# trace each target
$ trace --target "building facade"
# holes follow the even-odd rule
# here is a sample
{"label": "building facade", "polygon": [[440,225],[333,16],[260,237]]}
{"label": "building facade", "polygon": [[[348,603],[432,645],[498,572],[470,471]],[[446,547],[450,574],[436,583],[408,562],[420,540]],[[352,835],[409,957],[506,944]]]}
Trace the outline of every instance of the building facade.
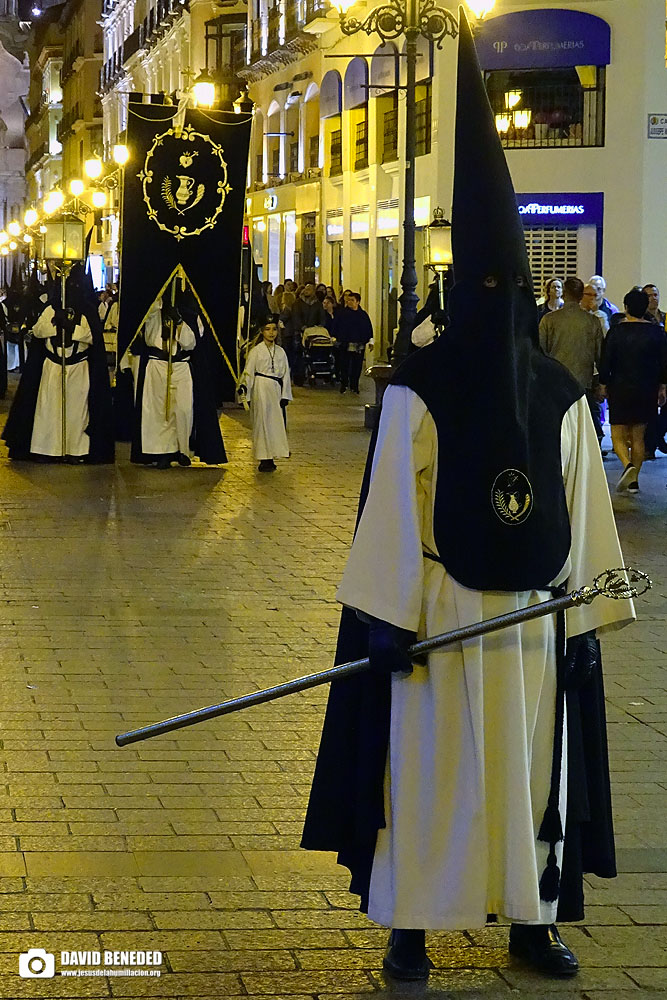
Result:
{"label": "building facade", "polygon": [[98,92],[103,53],[103,42],[100,21],[102,10],[102,0],[68,0],[64,8],[60,23],[63,37],[63,62],[61,72],[63,103],[63,114],[58,130],[58,138],[63,147],[62,154],[63,177],[64,181],[82,177],[85,161],[102,150],[102,107]]}
{"label": "building facade", "polygon": [[[477,27],[477,44],[489,94],[518,195],[537,293],[546,277],[605,273],[611,298],[619,301],[632,284],[655,281],[667,288],[667,204],[661,193],[667,171],[667,71],[665,63],[665,6],[662,0],[585,0],[553,6],[498,0],[491,16]],[[293,3],[253,0],[248,15],[248,81],[256,109],[247,206],[254,254],[263,278],[278,283],[291,277],[358,289],[374,323],[376,354],[383,358],[397,321],[397,297],[400,291],[405,115],[401,40],[381,46],[377,35],[342,36],[336,13],[320,0],[297,0]],[[417,253],[421,297],[431,276],[424,265],[424,229],[438,205],[448,214],[451,203],[456,42],[448,37],[440,49],[423,42],[418,62],[416,195]]]}
{"label": "building facade", "polygon": [[37,204],[60,183],[62,176],[62,146],[58,134],[63,111],[63,100],[61,78],[63,59],[63,40],[60,21],[64,8],[63,4],[44,11],[43,15],[35,24],[32,32],[29,52],[30,63],[29,113],[26,123],[26,139],[28,150],[28,157],[26,165],[27,199],[30,204]]}
{"label": "building facade", "polygon": [[[29,83],[29,71],[26,50],[28,36],[18,19],[18,12],[15,0],[0,0],[0,230],[5,230],[9,222],[19,218],[25,198],[25,173],[26,153],[24,131],[27,112],[27,99]],[[5,284],[10,278],[13,264],[12,255],[5,246],[0,268],[0,284]]]}

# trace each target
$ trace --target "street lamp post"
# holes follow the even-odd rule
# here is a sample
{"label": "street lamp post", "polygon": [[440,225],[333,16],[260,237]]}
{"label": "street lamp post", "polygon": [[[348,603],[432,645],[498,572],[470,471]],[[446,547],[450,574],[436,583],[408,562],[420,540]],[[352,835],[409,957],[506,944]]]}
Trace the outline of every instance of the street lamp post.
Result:
{"label": "street lamp post", "polygon": [[406,107],[403,265],[400,283],[403,290],[399,300],[401,305],[398,330],[392,349],[392,362],[394,366],[401,362],[409,352],[410,339],[416,316],[418,299],[416,292],[418,280],[415,255],[415,222],[414,218],[416,139],[416,110],[415,106],[417,51],[418,40],[421,36],[441,48],[445,37],[457,37],[458,21],[450,11],[437,5],[434,0],[389,0],[389,2],[373,9],[363,20],[347,12],[341,4],[339,9],[341,31],[348,36],[363,31],[367,34],[377,33],[384,44],[404,34],[406,42]]}

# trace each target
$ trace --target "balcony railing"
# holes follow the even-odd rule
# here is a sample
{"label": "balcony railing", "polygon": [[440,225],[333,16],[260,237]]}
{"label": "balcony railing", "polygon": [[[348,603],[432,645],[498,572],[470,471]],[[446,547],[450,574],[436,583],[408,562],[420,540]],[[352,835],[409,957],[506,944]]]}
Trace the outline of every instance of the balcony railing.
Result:
{"label": "balcony railing", "polygon": [[49,148],[48,143],[44,142],[31,154],[26,163],[25,169],[26,173],[30,171],[47,153]]}
{"label": "balcony railing", "polygon": [[537,148],[592,147],[604,145],[605,94],[604,68],[597,68],[594,86],[584,87],[577,81],[551,84],[547,82],[534,83],[527,81],[513,92],[518,98],[512,108],[507,108],[507,94],[493,89],[493,76],[489,82],[490,99],[496,115],[496,123],[504,148]]}
{"label": "balcony railing", "polygon": [[143,47],[143,25],[139,25],[125,40],[123,44],[123,62],[125,63],[133,55]]}
{"label": "balcony railing", "polygon": [[329,176],[338,176],[342,174],[342,129],[331,131],[330,137],[329,158]]}
{"label": "balcony railing", "polygon": [[398,157],[398,109],[394,108],[385,112],[383,118],[383,132],[382,163],[386,163],[396,161]]}
{"label": "balcony railing", "polygon": [[357,123],[355,129],[355,150],[354,167],[355,171],[368,168],[368,123],[366,118],[362,121]]}
{"label": "balcony railing", "polygon": [[80,104],[77,102],[71,110],[64,114],[60,122],[57,127],[56,133],[58,141],[62,144],[65,138],[71,134],[74,130],[74,126],[78,121],[82,120],[82,112]]}
{"label": "balcony railing", "polygon": [[415,103],[416,124],[416,156],[429,154],[431,150],[432,113],[431,112],[431,97],[430,94]]}

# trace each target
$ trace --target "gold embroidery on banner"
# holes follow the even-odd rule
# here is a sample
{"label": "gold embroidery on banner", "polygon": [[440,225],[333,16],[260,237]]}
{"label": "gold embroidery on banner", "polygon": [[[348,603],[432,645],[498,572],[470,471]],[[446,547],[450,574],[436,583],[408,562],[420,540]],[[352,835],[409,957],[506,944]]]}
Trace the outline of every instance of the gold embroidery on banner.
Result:
{"label": "gold embroidery on banner", "polygon": [[[199,235],[205,230],[214,227],[224,206],[227,195],[232,189],[228,181],[228,171],[222,146],[207,135],[196,131],[192,125],[179,130],[173,128],[156,136],[146,156],[143,168],[137,176],[142,183],[143,199],[147,207],[147,215],[161,230],[174,236],[176,240]],[[169,220],[161,216],[164,211],[158,199],[155,203],[151,188],[154,183],[158,184],[155,174],[153,159],[156,150],[164,145],[167,138],[179,143],[201,141],[206,143],[219,164],[222,175],[217,181],[213,181],[217,198],[213,211],[202,219],[200,214],[199,219],[190,226]],[[159,191],[162,203],[171,211],[182,217],[199,205],[207,191],[207,185],[191,173],[174,173],[173,175],[165,173],[159,182]],[[199,151],[180,148],[174,160],[175,171],[180,167],[186,170],[192,168]]]}

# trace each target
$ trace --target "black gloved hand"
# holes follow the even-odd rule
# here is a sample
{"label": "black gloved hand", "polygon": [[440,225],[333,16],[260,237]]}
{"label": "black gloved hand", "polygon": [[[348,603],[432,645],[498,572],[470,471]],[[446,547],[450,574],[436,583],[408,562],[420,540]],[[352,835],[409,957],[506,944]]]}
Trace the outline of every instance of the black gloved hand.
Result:
{"label": "black gloved hand", "polygon": [[565,686],[569,689],[578,689],[589,681],[600,657],[600,650],[595,631],[593,630],[567,639],[565,658]]}
{"label": "black gloved hand", "polygon": [[280,405],[283,409],[287,407],[289,403],[289,399],[281,399],[280,401]]}
{"label": "black gloved hand", "polygon": [[407,653],[408,648],[416,641],[416,633],[393,625],[378,619],[374,619],[369,628],[369,656],[371,668],[382,673],[399,672],[410,674],[413,668],[411,659]]}

